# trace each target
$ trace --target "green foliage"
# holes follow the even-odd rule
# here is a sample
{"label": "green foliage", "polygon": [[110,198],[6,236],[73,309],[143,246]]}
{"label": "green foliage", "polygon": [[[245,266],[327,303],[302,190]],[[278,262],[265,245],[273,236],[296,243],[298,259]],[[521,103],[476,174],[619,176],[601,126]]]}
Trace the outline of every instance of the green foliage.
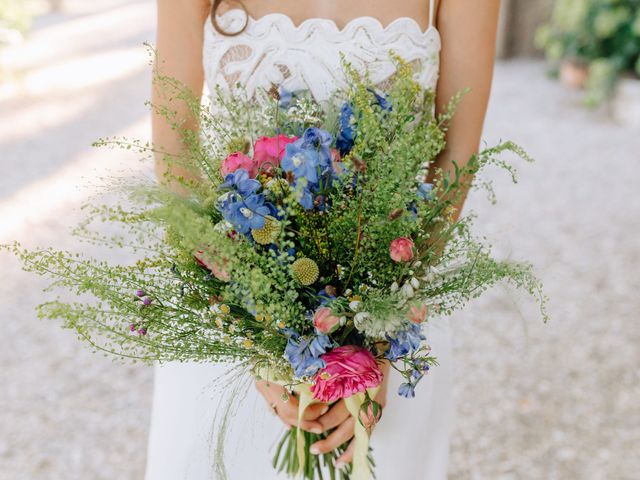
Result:
{"label": "green foliage", "polygon": [[[291,332],[310,341],[317,333],[311,318],[321,304],[329,308],[335,327],[329,336],[333,345],[360,345],[382,359],[390,339],[423,320],[421,312],[448,315],[498,282],[507,281],[538,299],[545,320],[545,298],[530,265],[498,261],[490,256],[490,248],[471,234],[472,216],[457,220],[454,211],[477,173],[490,166],[501,168],[516,182],[515,168],[500,157],[505,151],[531,162],[522,148],[508,141],[487,149],[456,165],[452,173],[431,170],[438,155],[445,149],[445,132],[463,93],[452,99],[446,112],[434,116],[434,92],[421,87],[414,79],[412,66],[393,56],[397,70],[383,97],[376,94],[374,85],[344,61],[349,85],[324,104],[299,91],[289,105],[281,105],[278,90],[260,91],[250,97],[240,84],[231,96],[218,89],[210,105],[204,105],[178,82],[155,72],[156,87],[167,100],[152,106],[183,138],[184,150],[176,156],[148,143],[124,138],[101,139],[96,146],[133,150],[150,159],[159,154],[168,166],[163,185],[131,182],[118,185],[123,200],[117,205],[86,204],[87,218],[73,231],[80,241],[132,254],[137,260],[115,264],[74,253],[50,249],[26,250],[18,244],[4,246],[21,259],[25,269],[50,279],[49,290],[67,293],[38,307],[39,317],[59,320],[96,349],[124,358],[151,361],[234,362],[238,372],[265,373],[289,386],[314,380],[310,377],[297,378],[284,353]],[[228,155],[249,155],[258,137],[301,136],[309,126],[323,128],[335,136],[345,104],[354,111],[350,119],[358,126],[353,147],[343,158],[334,149],[331,159],[331,181],[317,186],[326,208],[303,209],[300,201],[306,178],[296,180],[278,165],[259,169],[252,186],[272,205],[269,228],[255,226],[243,235],[236,231],[222,205],[229,200],[228,179],[222,179],[221,166]],[[332,465],[348,445],[322,456],[309,455],[309,445],[329,435],[305,433],[304,479],[348,479],[351,466],[339,473]],[[299,471],[295,428],[283,437],[274,460],[275,467],[292,475]],[[418,368],[438,365],[427,347],[422,346],[393,365],[409,382]],[[202,128],[200,133],[189,130],[168,106],[175,101],[185,103]],[[391,242],[402,237],[412,244],[411,259],[394,260],[390,253]],[[217,474],[224,479],[224,433],[216,443]],[[236,400],[232,398],[219,423],[223,433]],[[241,196],[245,216],[258,215]],[[96,222],[109,224],[109,235],[95,230]],[[434,179],[430,193],[419,192],[429,177]],[[479,183],[494,198],[490,182]],[[377,418],[380,408],[370,402],[373,416]],[[392,108],[383,108],[382,97]]]}
{"label": "green foliage", "polygon": [[551,21],[539,29],[537,36],[537,44],[546,51],[548,59],[557,67],[557,63],[565,59],[583,64],[589,68],[589,73],[585,103],[590,106],[597,106],[610,95],[620,75],[624,73],[640,76],[640,0],[557,0]]}

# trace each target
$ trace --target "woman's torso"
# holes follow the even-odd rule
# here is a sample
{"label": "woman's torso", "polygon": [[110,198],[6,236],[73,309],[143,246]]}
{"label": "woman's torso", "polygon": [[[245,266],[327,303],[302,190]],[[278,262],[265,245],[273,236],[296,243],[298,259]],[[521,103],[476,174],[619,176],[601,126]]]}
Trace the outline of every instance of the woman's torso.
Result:
{"label": "woman's torso", "polygon": [[290,90],[308,89],[319,100],[325,99],[343,82],[342,56],[359,71],[367,71],[374,83],[382,85],[396,70],[390,55],[391,50],[415,65],[416,79],[425,87],[435,88],[439,68],[440,37],[434,25],[435,0],[423,0],[398,3],[380,0],[345,2],[329,0],[323,2],[263,2],[255,0],[244,3],[250,15],[237,8],[228,9],[223,5],[219,8],[218,23],[225,31],[233,32],[241,29],[248,21],[246,30],[238,36],[230,36],[217,32],[209,20],[205,27],[205,39],[203,60],[207,85],[212,92],[216,86],[229,91],[239,82],[249,93],[259,88],[269,89],[274,83]]}

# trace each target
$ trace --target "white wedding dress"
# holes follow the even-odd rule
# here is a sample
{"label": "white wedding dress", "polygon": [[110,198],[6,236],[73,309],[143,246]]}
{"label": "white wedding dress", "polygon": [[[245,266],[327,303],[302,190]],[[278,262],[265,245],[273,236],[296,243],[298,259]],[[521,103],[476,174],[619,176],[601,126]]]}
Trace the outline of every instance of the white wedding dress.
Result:
{"label": "white wedding dress", "polygon": [[[440,38],[431,18],[429,29],[422,31],[415,19],[399,18],[386,27],[373,17],[358,17],[339,29],[333,21],[317,18],[309,19],[296,27],[286,15],[270,14],[258,19],[250,18],[246,31],[238,36],[221,36],[207,21],[203,57],[207,83],[211,91],[217,85],[227,90],[240,81],[250,92],[260,87],[269,88],[273,82],[290,90],[309,89],[316,99],[323,100],[344,81],[340,58],[341,53],[358,69],[367,69],[373,81],[380,85],[395,72],[389,57],[390,49],[415,64],[417,79],[426,87],[435,87],[438,75]],[[447,476],[449,441],[453,420],[451,346],[450,331],[447,319],[432,319],[425,329],[428,340],[439,363],[419,385],[414,399],[406,399],[396,395],[401,378],[392,370],[387,406],[372,439],[378,480],[444,480]],[[214,451],[217,440],[215,417],[219,419],[229,392],[215,379],[226,373],[229,367],[212,364],[170,364],[157,367],[146,473],[146,480],[199,480],[218,479]],[[270,466],[275,444],[283,432],[283,425],[272,414],[263,398],[251,386],[236,414],[229,419],[229,434],[225,443],[225,461],[229,480],[282,480]],[[228,31],[239,29],[245,20],[244,11],[230,10],[219,17],[221,26]]]}

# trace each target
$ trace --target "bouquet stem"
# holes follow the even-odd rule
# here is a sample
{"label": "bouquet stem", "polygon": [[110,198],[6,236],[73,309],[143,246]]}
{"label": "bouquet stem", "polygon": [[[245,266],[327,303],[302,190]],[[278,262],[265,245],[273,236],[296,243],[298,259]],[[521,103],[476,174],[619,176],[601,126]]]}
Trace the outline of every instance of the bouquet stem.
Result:
{"label": "bouquet stem", "polygon": [[[310,448],[313,443],[327,438],[332,431],[319,434],[302,431],[305,456],[303,468],[301,470],[297,452],[297,428],[293,427],[285,432],[277,446],[272,465],[280,472],[286,472],[290,478],[298,478],[306,480],[349,480],[352,469],[351,464],[346,465],[343,469],[339,469],[335,466],[337,460],[347,449],[349,442],[328,453],[316,455],[310,454]],[[372,470],[375,465],[369,448],[368,460]]]}

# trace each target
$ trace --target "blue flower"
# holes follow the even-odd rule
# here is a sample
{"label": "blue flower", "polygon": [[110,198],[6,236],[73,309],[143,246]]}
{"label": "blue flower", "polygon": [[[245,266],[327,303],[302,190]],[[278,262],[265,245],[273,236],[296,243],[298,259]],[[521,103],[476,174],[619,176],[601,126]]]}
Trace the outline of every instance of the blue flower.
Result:
{"label": "blue flower", "polygon": [[403,383],[399,386],[398,393],[399,395],[404,397],[407,398],[414,398],[415,396],[415,385],[414,385],[410,383]]}
{"label": "blue flower", "polygon": [[331,161],[332,157],[331,152],[331,145],[333,141],[333,136],[328,131],[315,127],[309,127],[304,132],[301,140],[303,148],[315,149],[319,152],[320,164],[323,170],[331,166]]}
{"label": "blue flower", "polygon": [[295,96],[294,92],[288,90],[281,86],[278,88],[279,104],[280,108],[288,108],[291,104]]}
{"label": "blue flower", "polygon": [[326,288],[323,288],[323,289],[319,291],[317,296],[319,303],[320,306],[324,306],[328,304],[331,301],[336,299],[336,295],[332,295],[327,292]]}
{"label": "blue flower", "polygon": [[336,141],[336,147],[342,156],[347,155],[353,147],[356,133],[354,113],[351,105],[345,102],[342,106],[341,109],[339,121],[339,130]]}
{"label": "blue flower", "polygon": [[233,172],[227,175],[224,180],[224,183],[220,185],[219,189],[231,189],[237,191],[241,196],[245,197],[254,193],[261,187],[260,182],[254,179],[249,178],[249,173],[244,169],[240,168]]}
{"label": "blue flower", "polygon": [[230,202],[223,208],[222,213],[226,220],[230,222],[239,233],[245,234],[254,229],[259,229],[263,227],[265,222],[265,217],[271,213],[271,209],[269,205],[265,203],[263,195],[257,194],[252,194],[244,198],[235,197],[235,201]]}
{"label": "blue flower", "polygon": [[416,350],[420,348],[421,342],[427,338],[422,333],[419,325],[411,324],[408,328],[398,331],[394,338],[387,334],[386,337],[390,344],[389,350],[385,354],[386,358],[391,361],[395,361],[412,353]]}
{"label": "blue flower", "polygon": [[288,329],[284,332],[289,336],[287,343],[284,356],[292,366],[296,377],[301,378],[315,375],[318,371],[326,366],[325,362],[320,357],[332,344],[330,339],[325,335],[316,336],[310,341],[304,337],[300,337],[295,331]]}
{"label": "blue flower", "polygon": [[295,142],[286,145],[285,154],[281,162],[282,169],[286,172],[292,172],[296,179],[306,178],[309,183],[317,183],[318,179],[318,172],[321,161],[320,156],[317,150],[303,147],[303,143],[301,138]]}
{"label": "blue flower", "polygon": [[389,112],[393,109],[391,103],[388,99],[388,94],[382,95],[379,94],[374,90],[370,88],[368,90],[373,94],[375,101],[373,103],[381,107],[382,111]]}
{"label": "blue flower", "polygon": [[307,188],[302,188],[300,192],[300,197],[299,202],[304,209],[308,211],[313,209],[314,205],[313,195],[311,191]]}
{"label": "blue flower", "polygon": [[330,338],[326,335],[318,335],[309,343],[309,350],[313,356],[318,357],[323,354],[327,352],[327,351],[332,345]]}
{"label": "blue flower", "polygon": [[432,199],[433,197],[433,184],[429,183],[422,183],[418,188],[417,190],[417,194],[420,199],[425,200],[427,201]]}
{"label": "blue flower", "polygon": [[416,201],[412,201],[407,204],[407,210],[411,213],[414,220],[416,219],[418,214],[418,210]]}
{"label": "blue flower", "polygon": [[[336,147],[342,156],[347,155],[353,147],[357,132],[357,121],[354,114],[353,106],[346,101],[341,108],[339,122],[339,131],[336,140]],[[368,91],[373,94],[374,100],[373,104],[379,106],[383,111],[388,112],[392,110],[392,106],[388,99],[387,95],[381,95],[372,89]]]}

